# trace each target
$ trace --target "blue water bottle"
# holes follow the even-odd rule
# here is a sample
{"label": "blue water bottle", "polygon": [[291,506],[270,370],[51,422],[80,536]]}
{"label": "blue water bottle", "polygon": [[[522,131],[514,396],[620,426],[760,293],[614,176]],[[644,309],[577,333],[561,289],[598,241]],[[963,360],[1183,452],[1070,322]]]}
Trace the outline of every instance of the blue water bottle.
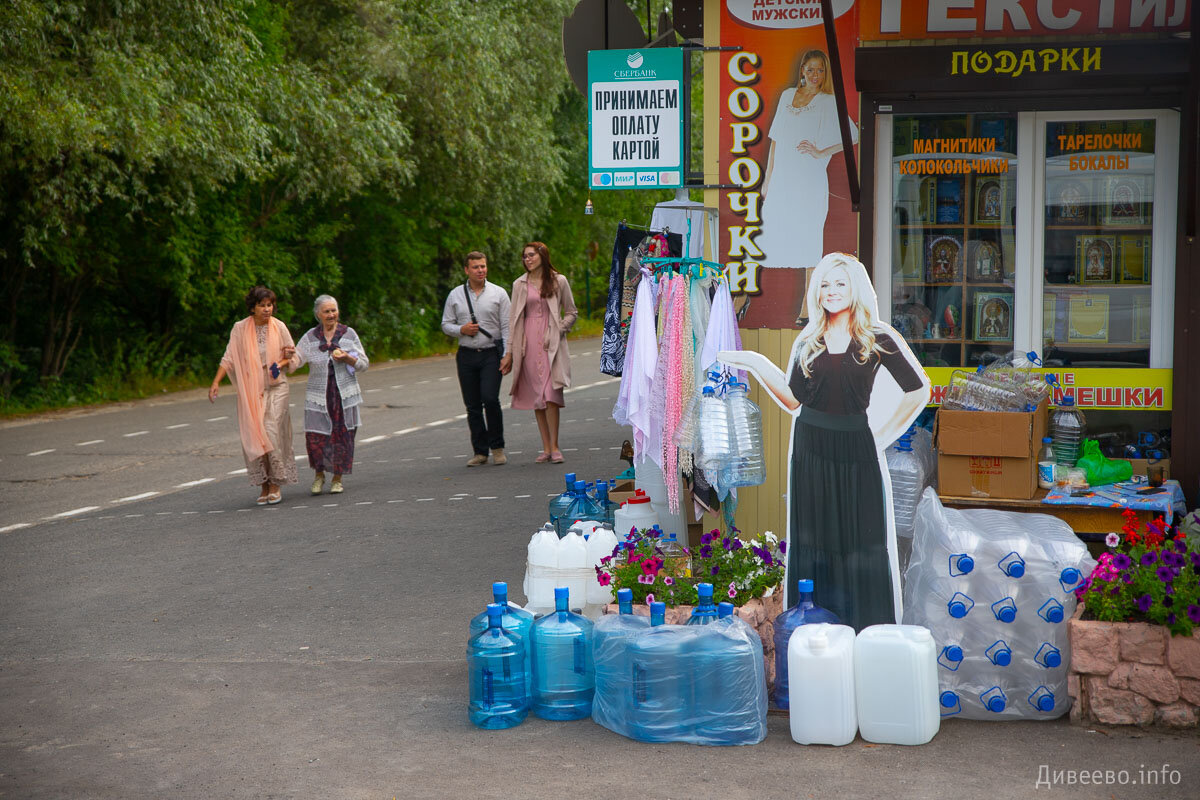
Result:
{"label": "blue water bottle", "polygon": [[593,622],[569,610],[569,595],[567,587],[558,587],[554,590],[556,610],[536,620],[532,629],[533,651],[533,687],[532,710],[539,717],[550,720],[569,720],[585,718],[591,715],[595,676],[592,662]]}
{"label": "blue water bottle", "polygon": [[560,519],[566,512],[574,497],[574,489],[576,478],[576,473],[566,473],[564,477],[566,485],[566,490],[550,500],[548,510],[550,522],[554,527],[557,534],[561,539],[569,526],[560,529]]}
{"label": "blue water bottle", "polygon": [[712,625],[698,629],[690,643],[689,660],[693,690],[692,718],[694,722],[696,741],[709,745],[739,745],[756,743],[765,737],[767,705],[763,649],[760,637],[745,623],[732,617],[732,604],[722,603],[727,609],[727,616]]}
{"label": "blue water bottle", "polygon": [[[534,619],[533,614],[508,603],[507,582],[494,582],[492,585],[493,603],[499,605],[503,611],[502,627],[520,637],[526,648],[525,671],[527,684],[526,689],[527,694],[531,695],[531,687],[532,645],[531,630]],[[468,635],[469,638],[487,629],[489,624],[487,610],[470,619]]]}
{"label": "blue water bottle", "polygon": [[793,633],[800,625],[819,623],[841,624],[839,618],[828,610],[815,604],[813,599],[814,583],[811,579],[800,579],[798,583],[798,601],[796,605],[784,611],[773,621],[775,653],[775,686],[773,698],[777,707],[781,709],[789,709],[788,658],[788,646]]}
{"label": "blue water bottle", "polygon": [[664,625],[665,603],[654,601],[651,605],[651,629],[642,633],[631,643],[630,654],[632,665],[632,700],[629,729],[631,737],[644,742],[663,742],[683,740],[690,735],[691,694],[686,655],[686,643],[693,634],[684,627]]}
{"label": "blue water bottle", "polygon": [[619,614],[602,616],[596,623],[594,630],[594,647],[595,691],[592,714],[594,721],[617,732],[623,732],[627,724],[632,686],[632,674],[630,647],[632,640],[651,626],[647,617],[633,615],[632,610],[632,588],[622,588],[617,593]]}
{"label": "blue water bottle", "polygon": [[717,619],[717,609],[713,601],[713,585],[709,583],[701,583],[697,585],[698,601],[689,619],[685,624],[689,626],[709,624]]}
{"label": "blue water bottle", "polygon": [[527,689],[525,644],[517,635],[503,627],[504,608],[497,604],[489,604],[487,610],[488,628],[470,638],[467,649],[469,684],[469,719],[476,726],[486,729],[505,729],[520,724],[528,714],[529,700]]}

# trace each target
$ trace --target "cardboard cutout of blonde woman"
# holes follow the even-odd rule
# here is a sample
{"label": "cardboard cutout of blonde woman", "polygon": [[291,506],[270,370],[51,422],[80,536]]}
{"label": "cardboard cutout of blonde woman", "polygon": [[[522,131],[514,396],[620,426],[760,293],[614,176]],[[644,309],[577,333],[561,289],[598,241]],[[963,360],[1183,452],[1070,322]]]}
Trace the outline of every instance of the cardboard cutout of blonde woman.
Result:
{"label": "cardboard cutout of blonde woman", "polygon": [[788,604],[796,602],[796,580],[813,578],[818,602],[857,630],[873,624],[898,622],[901,617],[901,595],[889,476],[883,452],[914,421],[929,398],[930,381],[898,332],[878,319],[877,300],[864,266],[850,254],[832,253],[823,257],[815,269],[806,295],[811,319],[798,335],[791,352],[786,374],[760,352],[721,351],[719,358],[725,365],[749,370],[793,420],[790,432],[788,494]]}

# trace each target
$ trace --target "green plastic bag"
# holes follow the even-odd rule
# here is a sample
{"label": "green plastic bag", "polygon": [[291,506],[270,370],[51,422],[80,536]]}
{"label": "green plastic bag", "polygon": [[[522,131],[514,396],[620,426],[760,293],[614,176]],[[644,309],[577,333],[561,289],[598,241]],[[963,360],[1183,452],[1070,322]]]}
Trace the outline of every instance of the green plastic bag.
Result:
{"label": "green plastic bag", "polygon": [[1126,460],[1106,458],[1101,452],[1099,445],[1095,440],[1087,439],[1083,444],[1081,456],[1078,460],[1076,466],[1084,470],[1087,478],[1088,484],[1093,487],[1106,485],[1129,479],[1132,475],[1132,464]]}

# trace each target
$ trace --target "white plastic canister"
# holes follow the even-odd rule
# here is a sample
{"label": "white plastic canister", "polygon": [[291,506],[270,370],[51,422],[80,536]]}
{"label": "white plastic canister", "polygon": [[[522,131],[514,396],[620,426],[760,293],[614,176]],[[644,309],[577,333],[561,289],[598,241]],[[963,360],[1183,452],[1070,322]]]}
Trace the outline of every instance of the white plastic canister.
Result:
{"label": "white plastic canister", "polygon": [[850,744],[855,738],[858,727],[854,670],[855,632],[850,626],[818,623],[798,626],[788,641],[788,681],[790,726],[792,738],[800,744],[823,744],[841,746]]}
{"label": "white plastic canister", "polygon": [[534,533],[527,547],[527,566],[524,587],[528,605],[535,608],[554,608],[553,590],[555,586],[555,572],[558,566],[558,538],[552,526],[548,525],[542,529]]}
{"label": "white plastic canister", "polygon": [[877,743],[917,745],[930,741],[939,730],[940,721],[935,643],[931,633],[925,626],[882,624],[869,627],[860,632],[855,642],[854,665],[858,726],[863,739]]}
{"label": "white plastic canister", "polygon": [[594,573],[587,561],[587,545],[579,527],[573,526],[558,544],[558,579],[557,586],[568,586],[570,598],[576,598],[574,602],[580,607],[586,603],[587,589],[587,578]]}
{"label": "white plastic canister", "polygon": [[651,504],[651,498],[643,490],[637,489],[634,496],[625,501],[614,513],[614,531],[619,541],[623,541],[630,532],[631,528],[635,527],[639,530],[652,528],[658,522],[658,518]]}
{"label": "white plastic canister", "polygon": [[590,605],[606,604],[614,602],[613,593],[611,586],[602,586],[596,579],[594,568],[600,566],[601,559],[611,556],[618,542],[613,530],[605,526],[595,526],[587,538],[587,557],[588,565],[593,568],[593,574],[588,577],[587,585],[586,602]]}

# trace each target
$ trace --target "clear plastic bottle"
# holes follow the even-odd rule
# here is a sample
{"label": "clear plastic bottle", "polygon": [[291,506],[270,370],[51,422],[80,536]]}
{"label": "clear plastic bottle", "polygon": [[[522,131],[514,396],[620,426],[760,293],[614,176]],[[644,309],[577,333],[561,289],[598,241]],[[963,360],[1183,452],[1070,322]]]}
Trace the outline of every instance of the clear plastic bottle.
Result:
{"label": "clear plastic bottle", "polygon": [[561,539],[576,521],[588,520],[595,521],[604,514],[592,497],[588,495],[585,481],[575,481],[570,502],[563,511],[556,523],[556,531]]}
{"label": "clear plastic bottle", "polygon": [[609,481],[597,481],[596,485],[595,498],[597,504],[600,508],[602,516],[598,521],[608,523],[611,528],[615,519],[615,512],[620,506],[616,503],[610,500],[608,494],[611,487]]}
{"label": "clear plastic bottle", "polygon": [[915,511],[926,484],[925,468],[919,456],[913,452],[911,435],[907,432],[899,437],[894,448],[889,448],[885,453],[892,486],[892,500],[896,533],[898,537],[912,539]]}
{"label": "clear plastic bottle", "polygon": [[661,549],[666,573],[677,579],[691,577],[691,563],[689,555],[678,542],[675,533],[668,533],[661,541],[659,547]]}
{"label": "clear plastic bottle", "polygon": [[507,729],[519,724],[526,718],[529,710],[526,647],[520,636],[504,627],[505,608],[498,604],[489,604],[485,613],[489,627],[469,638],[467,648],[469,691],[469,719],[476,726],[486,729]]}
{"label": "clear plastic bottle", "polygon": [[[506,582],[494,582],[492,586],[493,604],[500,606],[503,614],[502,624],[504,628],[520,638],[526,649],[526,691],[528,695],[531,691],[530,674],[529,668],[532,663],[532,645],[531,630],[534,618],[534,614],[508,603],[508,591]],[[470,620],[468,638],[474,637],[488,628],[488,611],[486,610]]]}
{"label": "clear plastic bottle", "polygon": [[709,583],[701,583],[697,585],[698,601],[685,625],[692,626],[709,624],[717,619],[717,609],[713,600],[713,585]]}
{"label": "clear plastic bottle", "polygon": [[562,533],[559,529],[559,519],[566,511],[574,497],[576,478],[576,473],[566,473],[564,477],[566,486],[566,490],[550,500],[548,508],[549,521],[561,539]]}
{"label": "clear plastic bottle", "polygon": [[760,408],[749,398],[747,384],[735,381],[729,384],[727,398],[731,431],[732,452],[725,483],[731,487],[748,487],[762,484],[766,477],[762,435],[762,417]]}
{"label": "clear plastic bottle", "polygon": [[1056,460],[1051,437],[1043,437],[1042,446],[1039,451],[1037,464],[1038,480],[1039,487],[1043,489],[1050,489],[1054,487],[1056,476]]}
{"label": "clear plastic bottle", "polygon": [[550,720],[566,720],[581,719],[591,715],[595,679],[592,655],[594,625],[590,620],[569,610],[569,590],[565,587],[555,587],[555,611],[536,620],[532,628],[533,650],[533,695],[531,707],[535,716]]}
{"label": "clear plastic bottle", "polygon": [[651,742],[677,741],[689,735],[692,709],[692,692],[688,681],[684,679],[688,669],[686,659],[687,645],[694,636],[685,627],[664,625],[665,603],[655,602],[650,604],[652,628],[638,636],[630,646],[633,683],[629,722],[629,733],[638,741]]}
{"label": "clear plastic bottle", "polygon": [[1055,456],[1055,464],[1065,468],[1074,467],[1078,461],[1081,444],[1086,434],[1086,421],[1081,411],[1075,407],[1073,397],[1068,395],[1062,398],[1057,409],[1051,418],[1050,426],[1051,430],[1052,446]]}
{"label": "clear plastic bottle", "polygon": [[702,468],[711,473],[715,473],[725,467],[732,454],[728,407],[724,398],[718,397],[712,387],[705,386],[702,392],[698,429],[700,445],[697,454]]}
{"label": "clear plastic bottle", "polygon": [[798,583],[798,603],[779,614],[773,622],[775,651],[775,683],[773,698],[777,707],[781,709],[789,709],[788,656],[790,639],[797,628],[803,625],[826,623],[835,625],[840,624],[839,618],[828,610],[815,604],[813,600],[814,582],[810,579],[800,579]]}

